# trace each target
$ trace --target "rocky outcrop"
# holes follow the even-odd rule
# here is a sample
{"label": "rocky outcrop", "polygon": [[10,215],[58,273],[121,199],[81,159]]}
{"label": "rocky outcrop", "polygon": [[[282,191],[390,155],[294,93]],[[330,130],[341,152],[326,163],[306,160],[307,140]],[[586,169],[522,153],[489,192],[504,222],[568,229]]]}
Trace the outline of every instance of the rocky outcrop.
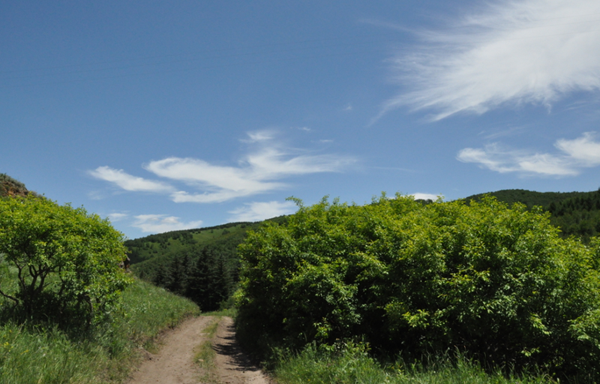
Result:
{"label": "rocky outcrop", "polygon": [[27,189],[24,184],[9,176],[5,174],[0,173],[0,197],[11,196],[26,196],[30,193]]}

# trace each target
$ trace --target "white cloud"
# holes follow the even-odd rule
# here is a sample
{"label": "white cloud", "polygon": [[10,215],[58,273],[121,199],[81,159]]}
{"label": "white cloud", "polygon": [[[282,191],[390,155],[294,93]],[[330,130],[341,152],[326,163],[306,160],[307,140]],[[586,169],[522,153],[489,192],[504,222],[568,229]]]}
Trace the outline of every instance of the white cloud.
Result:
{"label": "white cloud", "polygon": [[341,172],[358,161],[353,157],[328,154],[311,155],[303,151],[288,149],[275,140],[276,131],[260,131],[248,133],[248,139],[243,141],[254,148],[234,166],[215,165],[201,159],[172,157],[150,162],[143,167],[160,177],[183,183],[196,190],[177,190],[169,184],[145,179],[127,174],[122,170],[113,169],[105,166],[89,172],[94,177],[111,182],[128,191],[145,191],[170,193],[173,202],[185,202],[208,203],[221,202],[241,197],[254,195],[282,189],[289,186],[279,180],[289,177],[328,172]]}
{"label": "white cloud", "polygon": [[160,233],[178,230],[197,228],[202,225],[202,221],[192,221],[187,223],[181,222],[178,217],[156,214],[149,214],[145,215],[141,215],[135,216],[136,221],[131,226],[141,229],[145,233]]}
{"label": "white cloud", "polygon": [[114,183],[115,184],[125,190],[130,191],[164,192],[171,192],[174,190],[172,186],[164,183],[145,179],[127,174],[127,173],[119,169],[114,169],[107,166],[102,166],[88,172],[90,175],[96,178]]}
{"label": "white cloud", "polygon": [[580,138],[571,141],[563,139],[557,140],[556,147],[578,161],[583,165],[591,167],[600,165],[600,143],[594,141],[594,133],[587,132]]}
{"label": "white cloud", "polygon": [[172,192],[172,199],[176,202],[188,202],[207,203],[227,201],[239,197],[248,196],[285,188],[287,185],[278,180],[292,176],[329,172],[340,172],[357,162],[355,158],[333,155],[297,155],[284,148],[273,140],[273,136],[265,133],[250,133],[250,142],[259,144],[256,150],[244,156],[237,166],[231,166],[213,165],[203,160],[190,158],[181,158],[173,157],[157,161],[152,161],[144,167],[148,170],[161,177],[185,182],[201,190],[201,193],[192,193],[185,191]]}
{"label": "white cloud", "polygon": [[382,113],[399,106],[410,106],[416,109],[430,109],[435,110],[434,121],[461,112],[471,112],[480,114],[506,103],[522,104],[527,103],[550,105],[562,96],[575,91],[596,91],[600,89],[600,29],[598,25],[600,2],[596,0],[544,0],[502,1],[496,0],[483,11],[469,15],[448,30],[420,33],[425,44],[408,54],[400,52],[394,61],[398,81],[409,88],[406,92],[388,101]]}
{"label": "white cloud", "polygon": [[295,203],[288,201],[284,202],[272,201],[270,202],[256,202],[248,203],[243,206],[228,212],[232,215],[229,220],[230,222],[251,221],[249,222],[259,221],[279,216],[293,213],[297,208]]}
{"label": "white cloud", "polygon": [[121,213],[112,213],[108,215],[109,220],[112,222],[117,222],[122,220],[129,216],[127,215],[129,214]]}
{"label": "white cloud", "polygon": [[413,196],[415,200],[429,200],[436,201],[440,195],[424,193],[415,193],[411,195]]}
{"label": "white cloud", "polygon": [[489,144],[482,149],[466,148],[458,152],[457,159],[463,162],[477,163],[482,167],[501,173],[509,173],[514,172],[526,175],[557,176],[574,176],[579,174],[582,168],[600,166],[600,142],[594,141],[595,135],[589,131],[578,138],[573,140],[559,139],[554,145],[560,152],[555,154],[543,153],[533,153],[520,150],[513,150],[501,148],[498,144]]}

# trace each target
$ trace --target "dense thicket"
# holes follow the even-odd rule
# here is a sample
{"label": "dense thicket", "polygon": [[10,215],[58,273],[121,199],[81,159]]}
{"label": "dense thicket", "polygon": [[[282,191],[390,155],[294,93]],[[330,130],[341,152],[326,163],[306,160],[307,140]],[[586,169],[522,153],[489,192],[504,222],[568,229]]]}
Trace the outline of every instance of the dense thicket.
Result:
{"label": "dense thicket", "polygon": [[338,339],[363,338],[377,350],[417,357],[425,353],[456,350],[483,361],[518,368],[537,366],[562,375],[586,374],[594,379],[599,378],[600,338],[600,243],[596,238],[589,247],[576,240],[560,238],[547,213],[518,204],[511,207],[492,198],[485,198],[468,206],[462,202],[421,204],[408,197],[397,196],[392,199],[383,197],[366,206],[322,202],[310,207],[301,206],[299,212],[290,217],[287,226],[268,225],[249,235],[240,248],[242,263],[238,324],[240,337],[247,343],[301,347],[309,342],[332,343]]}
{"label": "dense thicket", "polygon": [[[23,320],[50,320],[73,326],[106,319],[116,307],[122,290],[131,280],[119,265],[125,260],[126,250],[123,244],[123,235],[112,227],[109,222],[93,214],[89,214],[82,208],[74,208],[69,205],[61,206],[51,200],[33,195],[0,198],[0,295],[13,305],[2,305],[2,314],[9,312]],[[10,276],[12,271],[16,271],[17,287]]]}

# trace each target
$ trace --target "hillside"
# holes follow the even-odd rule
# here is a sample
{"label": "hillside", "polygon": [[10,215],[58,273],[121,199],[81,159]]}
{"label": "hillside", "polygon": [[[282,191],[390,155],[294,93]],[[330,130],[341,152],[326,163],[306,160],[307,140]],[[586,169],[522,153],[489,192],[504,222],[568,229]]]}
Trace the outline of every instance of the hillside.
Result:
{"label": "hillside", "polygon": [[[215,265],[220,262],[224,264],[225,279],[234,284],[237,279],[237,272],[239,265],[236,246],[242,242],[247,231],[258,228],[262,222],[256,223],[233,223],[212,227],[170,232],[127,241],[126,245],[131,251],[130,256],[133,270],[138,276],[166,287],[181,275],[188,275],[204,250],[208,249],[213,256],[208,262]],[[523,203],[530,209],[534,206],[540,206],[551,213],[551,223],[561,229],[563,237],[574,236],[581,237],[584,242],[588,242],[591,237],[600,233],[600,191],[586,192],[540,192],[517,189],[509,189],[469,196],[464,199],[467,203],[473,200],[478,201],[485,195],[491,195],[508,204]],[[177,260],[184,262],[187,272],[183,271]],[[270,219],[277,222],[284,222],[286,217]],[[179,272],[173,271],[179,267]]]}
{"label": "hillside", "polygon": [[25,196],[31,191],[28,191],[24,184],[13,178],[5,174],[0,173],[0,197],[11,196]]}
{"label": "hillside", "polygon": [[[530,209],[534,206],[540,206],[551,214],[551,223],[561,229],[563,237],[574,236],[582,238],[583,242],[588,242],[591,237],[600,234],[600,190],[589,192],[539,192],[516,189],[511,190],[503,190],[487,193],[488,195],[495,196],[498,200],[511,204],[518,202],[525,204]],[[469,201],[473,200],[477,201],[487,194],[478,194],[463,199]]]}
{"label": "hillside", "polygon": [[[234,280],[239,266],[236,251],[237,245],[242,242],[248,229],[256,228],[258,224],[246,223],[231,223],[223,225],[212,227],[163,233],[125,242],[130,252],[130,257],[133,271],[141,278],[166,286],[170,276],[165,279],[158,277],[167,274],[175,260],[181,260],[186,259],[185,263],[190,266],[196,262],[203,250],[208,249],[214,257],[214,261],[222,261],[228,280]],[[181,274],[188,274],[189,268],[184,267],[188,271],[182,271]],[[162,280],[166,284],[161,284]]]}
{"label": "hillside", "polygon": [[[169,232],[126,241],[125,244],[130,251],[131,268],[137,276],[193,300],[204,310],[218,309],[221,302],[227,299],[233,291],[238,280],[239,260],[236,247],[243,241],[248,230],[256,229],[262,224],[243,222],[241,223],[231,223],[212,227]],[[286,217],[269,219],[274,222],[284,222]]]}

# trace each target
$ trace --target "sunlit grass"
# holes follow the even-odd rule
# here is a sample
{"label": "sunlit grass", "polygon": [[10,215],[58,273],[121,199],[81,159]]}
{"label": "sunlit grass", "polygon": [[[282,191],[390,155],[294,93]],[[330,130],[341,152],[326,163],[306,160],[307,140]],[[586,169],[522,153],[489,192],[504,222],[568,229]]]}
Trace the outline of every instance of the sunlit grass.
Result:
{"label": "sunlit grass", "polygon": [[499,371],[490,373],[486,372],[478,365],[461,356],[455,359],[441,358],[424,365],[420,364],[406,365],[402,360],[390,365],[384,366],[370,356],[359,346],[354,345],[342,351],[332,352],[321,351],[311,345],[300,353],[281,357],[276,366],[274,374],[276,379],[279,384],[383,384],[507,384],[511,383],[530,384],[553,383],[548,377],[541,375],[508,376]]}
{"label": "sunlit grass", "polygon": [[[176,296],[152,285],[141,281],[137,281],[123,293],[124,302],[123,313],[116,314],[114,322],[84,334],[78,335],[63,331],[49,325],[15,324],[9,321],[0,324],[0,383],[5,384],[56,383],[120,383],[126,378],[130,368],[135,362],[140,347],[152,347],[152,341],[166,328],[173,327],[187,317],[200,314],[198,307],[189,300]],[[8,304],[2,301],[2,305]]]}

